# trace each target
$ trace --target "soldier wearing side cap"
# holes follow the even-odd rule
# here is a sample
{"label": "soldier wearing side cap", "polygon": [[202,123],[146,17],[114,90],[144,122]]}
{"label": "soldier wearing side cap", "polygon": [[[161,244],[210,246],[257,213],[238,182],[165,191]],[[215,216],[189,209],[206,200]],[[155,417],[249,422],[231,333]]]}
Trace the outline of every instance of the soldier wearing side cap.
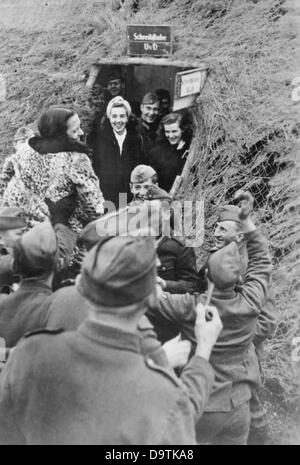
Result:
{"label": "soldier wearing side cap", "polygon": [[[274,332],[276,324],[276,310],[274,296],[274,289],[270,278],[268,289],[265,301],[262,305],[257,321],[253,341],[255,347],[255,351],[251,351],[253,370],[253,378],[257,380],[257,384],[253,383],[252,397],[250,402],[251,416],[250,443],[263,443],[267,437],[267,423],[266,412],[259,398],[258,392],[261,385],[260,380],[260,375],[256,376],[257,363],[256,354],[260,365],[263,354],[264,341],[272,336]],[[237,243],[241,263],[240,284],[245,278],[248,262],[248,257],[246,244],[239,216],[239,208],[235,205],[224,205],[219,209],[217,222],[214,232],[214,246],[211,250],[211,254],[233,242]],[[206,266],[200,272],[200,276],[204,271]]]}
{"label": "soldier wearing side cap", "polygon": [[142,356],[136,328],[151,299],[156,299],[156,262],[155,245],[153,238],[128,237],[105,237],[94,246],[85,257],[80,278],[77,283],[78,290],[91,304],[88,317],[76,331],[63,333],[42,331],[29,335],[18,345],[10,356],[0,378],[0,444],[124,444],[128,445],[143,444],[164,445],[195,444],[195,424],[201,415],[213,383],[214,373],[208,361],[210,353],[222,327],[216,308],[211,307],[212,321],[205,321],[205,308],[200,304],[197,308],[195,331],[197,342],[195,355],[184,370],[179,381],[169,370],[156,365],[152,360]]}
{"label": "soldier wearing side cap", "polygon": [[[184,238],[175,235],[172,228],[172,224],[170,224],[170,235],[157,237],[157,253],[161,263],[158,269],[158,274],[162,279],[166,291],[172,293],[184,293],[188,292],[192,293],[198,291],[198,281],[196,267],[196,259],[194,249],[190,247],[186,247]],[[167,213],[170,214],[170,205],[172,198],[167,192],[159,188],[157,182],[157,174],[151,166],[143,165],[139,165],[132,171],[131,176],[130,188],[134,198],[132,204],[137,205],[145,201],[158,201],[165,205],[161,207],[167,207]]]}
{"label": "soldier wearing side cap", "polygon": [[[47,328],[51,329],[60,327],[66,330],[76,330],[88,315],[90,302],[80,294],[74,284],[56,291],[48,297],[43,304],[42,311],[47,313]],[[162,346],[157,337],[152,325],[145,315],[138,323],[137,332],[141,339],[141,348],[142,354],[151,358],[157,363],[162,366],[171,366],[173,368],[177,368],[186,364],[190,353],[190,341],[171,341]],[[99,223],[103,225],[105,221],[105,217],[103,217],[97,221],[99,232],[103,229],[103,237],[116,235],[113,221],[119,219],[122,224],[119,228],[118,234],[123,235],[131,234],[127,227],[127,221],[132,219],[131,206],[127,209],[118,215],[105,215],[112,219],[112,223],[108,221],[106,230],[99,227]],[[87,226],[82,239],[88,251],[101,239],[96,230],[95,223]],[[139,208],[139,217],[141,225],[146,225],[144,230],[134,228],[134,233],[149,235],[149,214],[147,204],[142,204]],[[156,212],[159,213],[159,209],[157,205],[152,205],[152,213],[156,208]],[[137,210],[133,207],[134,216]],[[91,231],[91,226],[95,228]]]}
{"label": "soldier wearing side cap", "polygon": [[154,146],[156,141],[157,135],[156,133],[158,129],[160,116],[159,115],[160,107],[160,103],[159,96],[155,93],[149,92],[144,95],[140,106],[141,116],[137,120],[136,130],[141,137],[143,141],[144,151],[147,159],[151,150]]}
{"label": "soldier wearing side cap", "polygon": [[[257,385],[259,372],[252,342],[256,327],[257,320],[266,297],[272,266],[267,242],[259,228],[255,226],[250,217],[253,204],[253,199],[249,193],[239,192],[235,196],[243,203],[239,210],[240,230],[243,233],[248,255],[247,271],[242,285],[240,285],[240,276],[243,268],[237,244],[234,240],[209,255],[207,264],[209,281],[215,284],[210,302],[217,307],[224,326],[216,345],[213,350],[211,359],[216,375],[214,387],[204,414],[197,427],[198,442],[208,441],[217,444],[246,444],[250,425],[250,416],[249,403],[252,393],[252,387]],[[194,297],[187,294],[183,296],[166,294],[161,298],[157,308],[149,308],[147,315],[155,328],[160,326],[162,319],[179,331],[183,337],[193,341],[193,327],[195,316],[194,309],[196,303]],[[207,294],[198,297],[203,303],[207,298]]]}
{"label": "soldier wearing side cap", "polygon": [[13,270],[21,279],[18,289],[14,292],[7,296],[1,296],[0,301],[0,337],[4,338],[7,347],[14,347],[22,336],[27,332],[46,326],[46,313],[40,310],[44,301],[52,292],[52,281],[55,272],[59,266],[60,262],[57,238],[54,229],[48,221],[35,226],[30,230],[21,235],[14,246],[13,253]]}

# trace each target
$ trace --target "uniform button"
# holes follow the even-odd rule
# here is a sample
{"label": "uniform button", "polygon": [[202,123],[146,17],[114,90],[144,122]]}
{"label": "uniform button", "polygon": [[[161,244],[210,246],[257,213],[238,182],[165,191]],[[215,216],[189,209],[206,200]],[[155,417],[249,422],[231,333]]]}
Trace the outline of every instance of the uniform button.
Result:
{"label": "uniform button", "polygon": [[154,363],[152,359],[148,358],[147,361],[148,365],[151,367],[155,366],[154,365]]}

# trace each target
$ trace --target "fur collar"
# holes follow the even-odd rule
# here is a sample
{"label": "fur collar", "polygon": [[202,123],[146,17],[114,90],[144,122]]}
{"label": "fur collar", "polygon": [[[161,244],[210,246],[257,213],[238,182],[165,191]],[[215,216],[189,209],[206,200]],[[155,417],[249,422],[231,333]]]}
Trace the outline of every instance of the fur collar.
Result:
{"label": "fur collar", "polygon": [[41,154],[53,153],[66,152],[77,152],[82,153],[89,154],[89,148],[85,143],[78,141],[73,142],[66,138],[68,137],[64,136],[59,136],[55,138],[45,138],[40,136],[36,136],[29,139],[28,143],[34,150]]}

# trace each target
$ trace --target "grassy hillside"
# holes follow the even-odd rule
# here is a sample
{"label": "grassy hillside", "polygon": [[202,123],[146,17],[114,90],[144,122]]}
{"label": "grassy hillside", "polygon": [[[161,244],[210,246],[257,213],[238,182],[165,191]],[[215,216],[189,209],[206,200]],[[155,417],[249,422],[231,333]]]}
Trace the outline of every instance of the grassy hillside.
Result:
{"label": "grassy hillside", "polygon": [[0,7],[0,65],[7,82],[7,100],[1,104],[0,155],[2,159],[12,151],[12,135],[19,126],[34,122],[43,109],[52,104],[64,102],[77,107],[87,126],[91,113],[87,90],[80,78],[92,63],[103,57],[117,58],[126,55],[126,23],[171,24],[175,34],[174,59],[200,59],[207,62],[212,71],[196,110],[198,126],[193,146],[198,184],[192,189],[191,177],[183,186],[181,196],[188,198],[205,197],[206,213],[206,239],[203,250],[198,251],[199,264],[209,244],[209,235],[215,219],[216,208],[221,203],[230,201],[232,193],[238,187],[249,188],[256,197],[257,214],[270,240],[274,257],[274,278],[278,311],[278,323],[275,338],[267,344],[264,364],[265,374],[265,395],[270,415],[275,442],[294,443],[300,440],[298,435],[300,370],[299,363],[292,360],[292,339],[300,334],[299,303],[300,299],[299,276],[299,202],[299,104],[292,100],[293,78],[300,76],[299,41],[300,6],[297,1],[271,0],[172,0],[140,0],[141,10],[134,14],[131,10],[129,0],[122,10],[104,6],[100,0],[90,1],[77,0],[67,1],[2,0]]}

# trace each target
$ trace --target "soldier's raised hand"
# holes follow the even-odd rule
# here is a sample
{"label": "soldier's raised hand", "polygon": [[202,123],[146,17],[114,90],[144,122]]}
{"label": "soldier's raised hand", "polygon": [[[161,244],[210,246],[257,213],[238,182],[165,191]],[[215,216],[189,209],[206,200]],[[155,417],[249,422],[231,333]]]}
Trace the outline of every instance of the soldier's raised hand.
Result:
{"label": "soldier's raised hand", "polygon": [[251,214],[253,210],[253,207],[254,201],[253,197],[249,191],[238,190],[235,194],[234,199],[238,201],[240,201],[240,208],[239,217],[241,221],[241,224],[243,228],[243,232],[245,233],[253,231],[257,228],[251,218]]}
{"label": "soldier's raised hand", "polygon": [[241,189],[235,193],[234,198],[236,201],[240,201],[240,208],[239,217],[242,221],[247,219],[250,215],[253,210],[253,207],[254,201],[253,197],[249,191],[245,191]]}

